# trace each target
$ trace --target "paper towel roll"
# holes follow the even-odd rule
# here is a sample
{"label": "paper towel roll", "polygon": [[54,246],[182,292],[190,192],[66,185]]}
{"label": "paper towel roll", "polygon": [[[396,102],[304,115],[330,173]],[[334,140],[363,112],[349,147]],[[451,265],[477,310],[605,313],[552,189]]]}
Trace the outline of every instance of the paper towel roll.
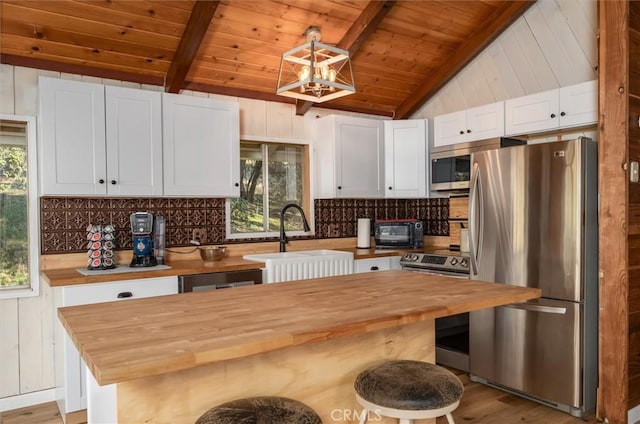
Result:
{"label": "paper towel roll", "polygon": [[370,241],[371,229],[370,222],[371,222],[369,218],[358,218],[357,235],[357,248],[370,248]]}

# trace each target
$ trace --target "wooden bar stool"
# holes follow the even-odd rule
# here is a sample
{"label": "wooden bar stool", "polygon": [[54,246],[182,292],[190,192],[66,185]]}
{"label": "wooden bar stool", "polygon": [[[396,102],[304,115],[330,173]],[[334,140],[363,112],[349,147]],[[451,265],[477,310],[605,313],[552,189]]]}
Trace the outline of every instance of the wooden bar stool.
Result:
{"label": "wooden bar stool", "polygon": [[232,424],[249,423],[272,424],[322,424],[321,420],[314,410],[301,402],[292,399],[281,397],[254,397],[234,400],[217,406],[209,410],[199,417],[195,424]]}
{"label": "wooden bar stool", "polygon": [[458,407],[464,388],[460,380],[452,373],[437,365],[425,362],[409,360],[391,360],[370,366],[357,376],[354,385],[357,400],[364,409],[360,424],[367,422],[368,412],[374,412],[387,417],[398,418],[400,424],[410,424],[416,419],[425,419],[446,416],[449,424],[455,424],[451,412]]}

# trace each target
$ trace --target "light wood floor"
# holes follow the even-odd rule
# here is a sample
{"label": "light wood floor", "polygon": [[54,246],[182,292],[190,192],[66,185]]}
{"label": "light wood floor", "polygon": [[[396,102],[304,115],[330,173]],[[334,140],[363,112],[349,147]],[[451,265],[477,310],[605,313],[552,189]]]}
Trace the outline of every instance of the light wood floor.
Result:
{"label": "light wood floor", "polygon": [[[594,418],[579,419],[543,405],[470,381],[465,374],[457,374],[465,385],[465,391],[460,406],[453,414],[454,418],[458,424],[574,424],[595,423],[599,422]],[[54,402],[27,408],[5,412],[0,415],[0,424],[63,424]],[[446,424],[446,418],[438,418],[436,424]]]}

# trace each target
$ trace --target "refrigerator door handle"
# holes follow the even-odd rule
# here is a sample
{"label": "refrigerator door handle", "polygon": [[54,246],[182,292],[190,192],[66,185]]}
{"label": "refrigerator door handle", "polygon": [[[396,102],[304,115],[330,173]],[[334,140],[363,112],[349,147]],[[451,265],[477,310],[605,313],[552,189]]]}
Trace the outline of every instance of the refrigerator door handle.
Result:
{"label": "refrigerator door handle", "polygon": [[528,311],[545,313],[558,314],[563,315],[567,313],[567,309],[563,307],[559,307],[545,306],[528,303],[518,303],[514,304],[501,305],[503,307],[507,308],[518,309]]}
{"label": "refrigerator door handle", "polygon": [[470,256],[471,271],[472,275],[477,275],[478,272],[477,267],[480,246],[479,245],[482,235],[482,230],[480,227],[480,223],[482,223],[482,206],[481,202],[482,198],[480,173],[478,165],[474,162],[472,165],[472,172],[470,180],[469,205],[469,225],[470,229],[469,234]]}

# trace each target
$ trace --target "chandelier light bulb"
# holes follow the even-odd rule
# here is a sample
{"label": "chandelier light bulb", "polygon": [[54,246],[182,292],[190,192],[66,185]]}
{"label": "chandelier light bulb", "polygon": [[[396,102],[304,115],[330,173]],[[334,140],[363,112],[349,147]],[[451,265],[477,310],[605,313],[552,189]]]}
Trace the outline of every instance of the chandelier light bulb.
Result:
{"label": "chandelier light bulb", "polygon": [[323,68],[322,66],[322,79],[326,79],[325,80],[329,79],[329,70],[328,66],[324,66]]}
{"label": "chandelier light bulb", "polygon": [[309,78],[310,72],[310,67],[306,65],[304,65],[298,73],[298,75],[299,81],[303,81]]}

